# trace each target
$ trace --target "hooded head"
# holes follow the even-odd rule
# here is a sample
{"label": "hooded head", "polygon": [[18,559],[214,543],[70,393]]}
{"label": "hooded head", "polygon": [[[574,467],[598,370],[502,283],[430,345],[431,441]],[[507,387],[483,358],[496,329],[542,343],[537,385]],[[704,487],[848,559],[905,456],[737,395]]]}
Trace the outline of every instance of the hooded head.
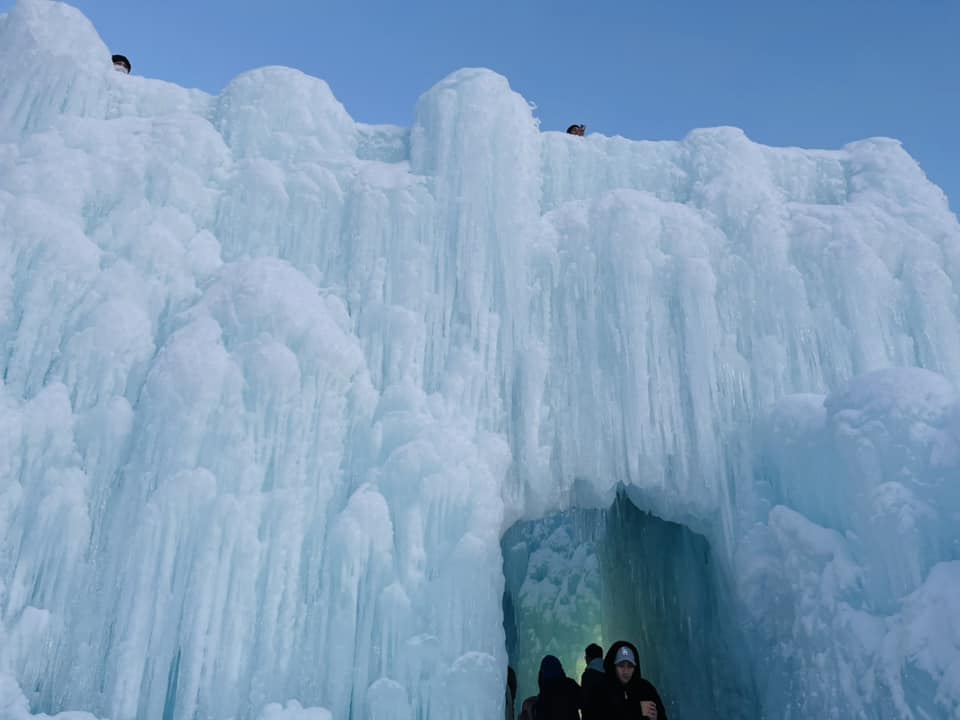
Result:
{"label": "hooded head", "polygon": [[560,680],[566,677],[565,673],[560,660],[556,657],[552,655],[545,655],[541,662],[538,678],[539,691],[543,692],[545,686],[555,681]]}
{"label": "hooded head", "polygon": [[115,69],[126,74],[130,74],[132,67],[128,58],[123,55],[115,54],[112,57],[112,62]]}
{"label": "hooded head", "polygon": [[610,679],[616,682],[621,682],[617,673],[617,665],[621,664],[630,665],[634,667],[632,676],[627,684],[631,684],[641,677],[639,662],[639,655],[636,647],[631,643],[622,640],[616,642],[611,645],[604,659],[604,668],[607,675]]}

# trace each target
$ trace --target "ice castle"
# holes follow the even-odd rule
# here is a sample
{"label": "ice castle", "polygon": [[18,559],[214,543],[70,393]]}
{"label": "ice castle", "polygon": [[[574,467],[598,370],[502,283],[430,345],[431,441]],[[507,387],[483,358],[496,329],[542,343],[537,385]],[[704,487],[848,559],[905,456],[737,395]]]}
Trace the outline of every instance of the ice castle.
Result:
{"label": "ice castle", "polygon": [[47,0],[21,0],[0,26],[0,719],[129,720],[496,720],[502,717],[508,661],[530,695],[540,655],[553,651],[573,675],[585,643],[630,639],[639,646],[643,672],[661,691],[672,719],[954,719],[960,713],[960,225],[943,195],[895,140],[871,139],[830,151],[761,147],[735,128],[701,129],[674,143],[541,131],[528,103],[500,76],[480,68],[457,71],[421,96],[411,128],[355,123],[323,81],[284,67],[241,74],[218,96],[112,70],[109,50],[78,10]]}

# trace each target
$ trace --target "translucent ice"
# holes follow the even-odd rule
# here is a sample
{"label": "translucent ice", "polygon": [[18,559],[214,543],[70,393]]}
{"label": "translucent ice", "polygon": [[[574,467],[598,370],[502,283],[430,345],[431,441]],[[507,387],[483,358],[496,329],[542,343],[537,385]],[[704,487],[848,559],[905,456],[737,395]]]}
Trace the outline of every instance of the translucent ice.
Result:
{"label": "translucent ice", "polygon": [[[21,0],[0,27],[0,716],[80,718],[478,720],[501,716],[508,649],[527,679],[547,646],[574,664],[585,638],[631,634],[674,716],[951,718],[960,708],[960,226],[941,193],[895,141],[874,138],[830,152],[759,146],[733,127],[698,130],[677,143],[541,132],[527,102],[489,70],[457,71],[420,97],[411,129],[355,123],[324,82],[287,68],[263,68],[237,77],[218,97],[111,69],[109,51],[82,14],[50,0]],[[703,670],[685,698],[684,674]]]}

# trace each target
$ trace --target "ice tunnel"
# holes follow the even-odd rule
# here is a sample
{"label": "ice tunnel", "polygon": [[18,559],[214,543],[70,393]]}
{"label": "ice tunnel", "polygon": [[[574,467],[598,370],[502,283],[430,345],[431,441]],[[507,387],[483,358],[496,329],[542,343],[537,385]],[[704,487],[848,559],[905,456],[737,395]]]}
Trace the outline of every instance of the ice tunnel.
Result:
{"label": "ice tunnel", "polygon": [[502,716],[507,663],[515,662],[526,694],[541,653],[554,649],[574,674],[584,644],[626,638],[640,646],[642,666],[679,717],[954,719],[960,712],[960,226],[942,194],[896,140],[875,137],[834,150],[765,147],[735,128],[708,128],[665,143],[545,131],[507,79],[483,68],[457,71],[422,94],[410,128],[357,123],[322,80],[280,66],[251,70],[214,95],[113,69],[109,50],[81,12],[52,0],[19,0],[0,24],[0,718],[77,720],[488,720]]}
{"label": "ice tunnel", "polygon": [[583,652],[588,643],[598,643],[605,649],[615,640],[628,639],[638,647],[642,672],[660,691],[671,718],[758,718],[761,714],[742,629],[736,622],[728,583],[706,538],[677,523],[665,521],[641,511],[622,493],[608,510],[571,510],[513,526],[502,539],[506,586],[504,596],[504,620],[508,659],[518,676],[518,707],[523,698],[537,694],[537,669],[544,654],[557,655],[568,674],[578,680],[584,668]]}

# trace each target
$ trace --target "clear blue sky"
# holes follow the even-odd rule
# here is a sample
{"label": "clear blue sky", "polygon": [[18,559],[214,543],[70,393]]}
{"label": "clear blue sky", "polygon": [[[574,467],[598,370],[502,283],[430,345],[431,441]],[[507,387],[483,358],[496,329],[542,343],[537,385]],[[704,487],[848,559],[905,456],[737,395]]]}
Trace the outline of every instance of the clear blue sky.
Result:
{"label": "clear blue sky", "polygon": [[[286,64],[325,79],[356,120],[409,125],[418,96],[450,72],[461,67],[486,66],[507,76],[514,88],[535,104],[544,129],[563,129],[572,122],[585,122],[589,130],[639,139],[678,139],[697,126],[736,125],[759,143],[835,149],[852,140],[878,135],[897,137],[950,198],[954,211],[960,210],[960,1],[956,0],[552,0],[472,2],[465,0],[273,0],[269,2],[210,0],[74,0],[113,50],[130,56],[135,72],[216,93],[239,72],[267,64]],[[0,12],[13,6],[15,0],[0,0]]]}

